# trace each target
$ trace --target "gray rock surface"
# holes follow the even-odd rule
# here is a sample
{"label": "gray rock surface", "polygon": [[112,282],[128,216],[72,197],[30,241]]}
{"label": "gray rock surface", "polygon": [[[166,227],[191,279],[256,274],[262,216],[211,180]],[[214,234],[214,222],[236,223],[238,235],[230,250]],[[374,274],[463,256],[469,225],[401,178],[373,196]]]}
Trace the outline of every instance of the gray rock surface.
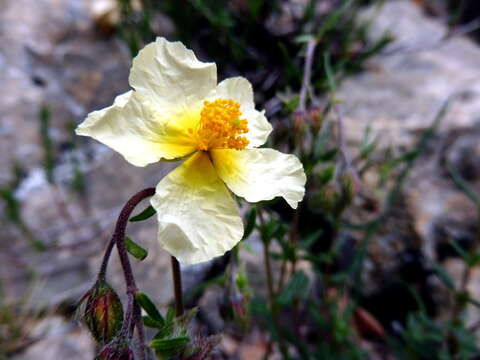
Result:
{"label": "gray rock surface", "polygon": [[387,3],[379,10],[373,9],[365,12],[362,17],[374,20],[370,31],[372,39],[388,32],[396,39],[384,52],[370,61],[368,70],[347,79],[341,85],[339,95],[344,100],[347,113],[346,125],[351,141],[359,141],[366,126],[370,126],[374,132],[381,135],[381,144],[386,145],[411,145],[419,131],[428,127],[441,104],[452,96],[457,95],[456,101],[452,103],[442,124],[442,129],[446,130],[475,127],[480,119],[480,49],[474,41],[462,36],[445,38],[448,32],[448,28],[437,19],[429,18],[411,1],[396,0]]}
{"label": "gray rock surface", "polygon": [[[81,2],[66,0],[37,0],[5,1],[5,7],[0,14],[0,43],[9,45],[0,48],[0,57],[4,70],[0,75],[0,80],[7,89],[0,100],[0,150],[1,186],[11,179],[11,169],[17,161],[25,169],[26,175],[15,194],[21,205],[21,214],[31,233],[50,247],[44,254],[35,253],[18,227],[8,223],[4,225],[0,243],[8,245],[8,250],[0,254],[0,279],[6,283],[6,298],[19,298],[29,285],[30,271],[35,269],[34,277],[44,282],[44,290],[40,293],[39,303],[76,297],[90,282],[100,259],[100,254],[107,242],[113,229],[113,223],[123,203],[137,191],[156,184],[172,165],[135,168],[109,149],[89,139],[81,139],[81,150],[69,150],[68,145],[72,135],[66,129],[68,121],[81,122],[88,112],[111,104],[115,95],[128,89],[127,77],[130,60],[128,52],[118,40],[102,33],[96,28],[90,10],[91,1]],[[151,221],[142,227],[132,226],[131,236],[151,249],[149,259],[138,270],[147,272],[143,278],[160,301],[165,302],[171,294],[167,289],[159,290],[158,282],[166,281],[162,266],[168,259],[155,245],[155,223]],[[55,177],[57,185],[48,184],[42,167],[44,150],[41,143],[38,113],[42,105],[48,105],[52,113],[50,135],[55,145],[56,160]],[[72,179],[71,156],[77,157],[85,174],[87,193],[83,196],[74,193],[69,185]],[[111,273],[121,282],[116,266]],[[25,266],[14,266],[14,261]]]}
{"label": "gray rock surface", "polygon": [[37,339],[22,353],[13,357],[14,360],[49,359],[64,359],[87,360],[92,360],[95,355],[94,351],[95,345],[89,334],[74,324],[66,321],[58,316],[53,316],[43,320],[34,326],[31,332],[32,338]]}
{"label": "gray rock surface", "polygon": [[[437,19],[427,17],[412,1],[395,0],[386,3],[382,8],[369,10],[361,15],[365,18],[375,18],[371,30],[371,37],[375,38],[387,32],[396,39],[383,53],[372,58],[366,70],[345,80],[340,86],[337,96],[344,100],[346,137],[353,155],[363,139],[365,129],[369,127],[378,140],[380,150],[395,149],[412,149],[425,129],[429,127],[445,101],[450,100],[446,113],[431,144],[415,166],[409,179],[404,187],[400,205],[370,249],[374,263],[367,263],[365,270],[366,278],[375,273],[388,274],[394,264],[399,261],[399,250],[417,246],[429,262],[442,260],[439,256],[439,248],[451,240],[478,248],[477,234],[478,228],[477,211],[473,203],[455,185],[448,175],[447,168],[451,168],[467,180],[474,189],[480,191],[479,151],[480,132],[480,49],[477,43],[464,36],[447,36],[448,28]],[[365,185],[375,192],[367,174]]]}

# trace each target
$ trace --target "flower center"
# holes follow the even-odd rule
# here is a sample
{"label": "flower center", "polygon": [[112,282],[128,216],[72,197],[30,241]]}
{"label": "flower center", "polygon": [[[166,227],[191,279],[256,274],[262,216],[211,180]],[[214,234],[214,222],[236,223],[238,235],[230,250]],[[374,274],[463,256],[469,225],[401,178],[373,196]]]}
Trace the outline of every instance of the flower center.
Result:
{"label": "flower center", "polygon": [[[243,149],[250,143],[247,139],[240,135],[249,132],[247,119],[241,119],[240,104],[233,100],[229,99],[218,99],[212,102],[208,101],[204,101],[204,105],[200,115],[200,120],[198,126],[195,130],[198,139],[197,148],[205,151],[215,148],[229,148],[239,150]],[[190,128],[189,132],[193,134],[194,130]]]}

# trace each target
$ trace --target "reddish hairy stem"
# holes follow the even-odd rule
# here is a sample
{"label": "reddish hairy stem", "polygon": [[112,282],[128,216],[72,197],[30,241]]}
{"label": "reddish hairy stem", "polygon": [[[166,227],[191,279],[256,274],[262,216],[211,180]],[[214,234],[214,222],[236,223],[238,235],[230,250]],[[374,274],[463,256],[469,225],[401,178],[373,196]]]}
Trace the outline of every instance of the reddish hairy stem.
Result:
{"label": "reddish hairy stem", "polygon": [[140,359],[146,359],[145,354],[145,340],[144,335],[145,333],[139,310],[134,297],[137,289],[131,266],[125,244],[125,233],[129,218],[134,209],[142,200],[155,194],[155,188],[148,188],[139,192],[129,199],[122,209],[116,223],[115,230],[111,240],[107,247],[98,276],[99,279],[104,279],[105,277],[108,264],[114,245],[116,245],[124,275],[126,286],[128,299],[127,308],[123,325],[121,331],[121,336],[133,336],[133,327],[137,327],[140,339],[141,355]]}

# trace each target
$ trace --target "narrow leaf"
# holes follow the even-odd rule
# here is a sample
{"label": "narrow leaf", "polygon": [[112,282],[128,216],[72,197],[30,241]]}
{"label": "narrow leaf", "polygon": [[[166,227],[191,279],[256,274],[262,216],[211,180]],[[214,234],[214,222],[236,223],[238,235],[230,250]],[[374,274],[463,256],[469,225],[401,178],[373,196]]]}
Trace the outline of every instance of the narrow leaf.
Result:
{"label": "narrow leaf", "polygon": [[150,205],[140,213],[137,215],[129,219],[130,222],[137,222],[145,220],[153,216],[156,212],[156,210]]}
{"label": "narrow leaf", "polygon": [[166,339],[155,339],[150,342],[150,347],[161,354],[168,355],[173,353],[171,352],[182,351],[190,340],[188,337],[176,337],[178,338]]}
{"label": "narrow leaf", "polygon": [[173,321],[175,317],[175,310],[173,308],[169,308],[167,311],[166,318],[166,322],[169,323],[173,322]]}
{"label": "narrow leaf", "polygon": [[142,316],[143,322],[146,327],[160,329],[164,326],[163,323],[160,322],[156,320],[149,316]]}
{"label": "narrow leaf", "polygon": [[125,246],[127,251],[133,256],[137,259],[141,261],[145,259],[148,255],[148,251],[136,243],[128,237],[125,237]]}
{"label": "narrow leaf", "polygon": [[174,333],[175,327],[173,323],[168,323],[167,321],[166,325],[163,326],[153,338],[154,340],[167,338],[171,336]]}
{"label": "narrow leaf", "polygon": [[445,270],[440,264],[433,262],[432,265],[434,271],[441,281],[451,290],[455,290],[455,283]]}
{"label": "narrow leaf", "polygon": [[252,207],[249,211],[247,215],[247,220],[244,233],[243,238],[244,239],[248,238],[253,231],[255,227],[256,223],[256,220],[257,212],[255,207]]}
{"label": "narrow leaf", "polygon": [[135,295],[135,299],[142,309],[144,309],[149,316],[154,320],[158,322],[163,326],[165,324],[165,320],[164,319],[154,304],[147,295],[142,292],[137,292]]}
{"label": "narrow leaf", "polygon": [[299,271],[295,273],[286,287],[278,297],[278,302],[285,305],[291,303],[295,298],[299,299],[303,299],[307,296],[309,289],[309,279],[303,272]]}

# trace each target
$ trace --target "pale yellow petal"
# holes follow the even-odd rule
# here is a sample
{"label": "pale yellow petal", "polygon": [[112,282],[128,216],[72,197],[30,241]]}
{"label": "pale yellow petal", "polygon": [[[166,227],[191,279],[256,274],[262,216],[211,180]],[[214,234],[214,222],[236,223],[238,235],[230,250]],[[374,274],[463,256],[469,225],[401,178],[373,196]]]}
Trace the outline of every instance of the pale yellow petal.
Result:
{"label": "pale yellow petal", "polygon": [[145,99],[160,111],[176,115],[193,106],[198,106],[216,86],[217,76],[215,63],[205,63],[198,60],[193,52],[185,47],[181,42],[170,42],[163,38],[157,38],[156,41],[145,46],[133,60],[129,81],[130,85]]}
{"label": "pale yellow petal", "polygon": [[292,208],[296,208],[298,203],[303,199],[305,191],[306,176],[302,164],[296,156],[282,153],[272,149],[248,149],[239,151],[230,149],[216,149],[211,152],[214,165],[220,177],[235,194],[244,198],[250,202],[256,202],[264,200],[270,200],[278,196],[283,197]]}
{"label": "pale yellow petal", "polygon": [[242,113],[242,118],[248,119],[249,132],[245,136],[250,142],[247,148],[252,148],[260,146],[264,144],[272,130],[272,127],[264,115],[264,111],[257,111],[255,108],[253,91],[252,86],[248,80],[242,77],[233,77],[225,80],[218,84],[214,97],[217,98],[231,99],[237,102],[241,105],[240,110]]}
{"label": "pale yellow petal", "polygon": [[157,185],[156,193],[151,200],[152,206],[156,209],[158,218],[158,238],[162,247],[184,264],[193,264],[209,260],[223,254],[234,247],[241,239],[243,235],[243,226],[236,203],[232,198],[228,190],[218,176],[207,154],[203,152],[197,152],[169,174]]}
{"label": "pale yellow petal", "polygon": [[186,115],[178,119],[163,118],[161,113],[159,113],[149,105],[143,102],[134,91],[130,91],[117,97],[112,106],[90,113],[84,122],[77,127],[76,131],[77,135],[89,136],[106,145],[123,155],[126,160],[137,166],[145,166],[163,159],[172,159],[182,157],[191,153],[195,150],[190,136],[185,128],[193,121],[194,115]]}

